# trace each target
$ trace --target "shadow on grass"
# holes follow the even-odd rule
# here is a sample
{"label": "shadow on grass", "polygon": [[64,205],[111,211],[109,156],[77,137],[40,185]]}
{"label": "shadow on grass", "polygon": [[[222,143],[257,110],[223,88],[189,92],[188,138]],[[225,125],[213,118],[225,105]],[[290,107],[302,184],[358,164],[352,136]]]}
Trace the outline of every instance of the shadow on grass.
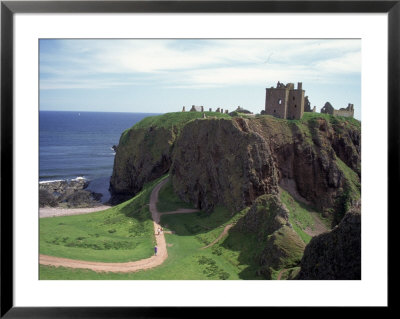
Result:
{"label": "shadow on grass", "polygon": [[265,278],[261,275],[257,274],[260,267],[259,262],[259,257],[258,257],[262,250],[262,245],[258,242],[255,234],[251,233],[243,232],[240,226],[240,220],[236,225],[229,230],[228,235],[225,239],[220,245],[222,247],[228,250],[234,251],[239,253],[237,260],[242,267],[245,266],[238,275],[240,279],[249,280],[264,280]]}
{"label": "shadow on grass", "polygon": [[[196,236],[199,241],[203,238],[208,236],[209,241],[211,241],[222,233],[225,224],[231,222],[233,217],[229,211],[223,207],[218,207],[211,213],[202,212],[186,214],[164,215],[161,219],[161,225],[164,227],[174,231],[175,235],[182,236]],[[213,246],[206,249],[210,249],[219,256],[225,254],[230,255],[229,251],[233,252],[236,256],[234,258],[240,269],[239,275],[240,279],[253,280],[266,279],[256,273],[259,268],[257,253],[261,249],[260,245],[257,241],[255,234],[243,233],[238,225],[231,228],[226,236]],[[208,233],[215,230],[212,236]],[[203,242],[204,246],[209,243]],[[219,247],[223,247],[222,251]]]}
{"label": "shadow on grass", "polygon": [[209,213],[200,211],[201,212],[179,214],[163,215],[161,217],[161,224],[162,226],[171,230],[178,236],[196,236],[204,234],[209,232],[217,228],[222,230],[222,226],[228,222],[232,217],[228,210],[222,207],[217,207],[213,212]]}

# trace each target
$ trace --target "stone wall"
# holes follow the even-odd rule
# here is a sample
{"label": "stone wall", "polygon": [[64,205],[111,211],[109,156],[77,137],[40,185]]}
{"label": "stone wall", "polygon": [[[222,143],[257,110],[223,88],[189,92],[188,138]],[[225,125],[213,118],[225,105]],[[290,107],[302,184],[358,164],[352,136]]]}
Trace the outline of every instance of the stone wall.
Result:
{"label": "stone wall", "polygon": [[321,113],[332,114],[330,115],[349,117],[354,117],[354,105],[350,103],[349,103],[347,108],[342,108],[338,110],[334,109],[334,107],[328,102],[326,102],[324,106],[321,110]]}
{"label": "stone wall", "polygon": [[270,89],[266,89],[266,99],[265,108],[266,114],[275,116],[281,118],[286,118],[287,114],[287,104],[289,96],[289,90],[285,88],[272,88]]}
{"label": "stone wall", "polygon": [[287,111],[287,119],[301,119],[303,115],[304,111],[304,90],[293,90],[289,92],[289,97]]}
{"label": "stone wall", "polygon": [[334,110],[333,113],[333,115],[348,117],[354,117],[354,110],[348,111],[350,110]]}

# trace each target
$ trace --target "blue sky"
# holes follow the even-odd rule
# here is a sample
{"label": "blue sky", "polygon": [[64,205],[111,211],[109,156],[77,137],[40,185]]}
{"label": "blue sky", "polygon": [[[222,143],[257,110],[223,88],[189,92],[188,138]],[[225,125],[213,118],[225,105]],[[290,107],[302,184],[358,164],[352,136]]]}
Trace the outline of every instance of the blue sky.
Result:
{"label": "blue sky", "polygon": [[84,39],[72,40],[40,39],[40,110],[122,112],[139,112],[160,113],[181,111],[182,106],[201,105],[214,110],[218,107],[232,111],[239,105],[257,114],[265,107],[265,88],[276,86],[276,82],[293,83],[301,82],[312,106],[316,105],[318,112],[328,100],[336,108],[346,107],[348,103],[353,103],[355,108],[355,117],[361,120],[361,41],[347,39],[339,40],[312,39],[308,40],[282,39],[267,40],[262,39],[224,40],[200,39],[138,40],[122,39]]}

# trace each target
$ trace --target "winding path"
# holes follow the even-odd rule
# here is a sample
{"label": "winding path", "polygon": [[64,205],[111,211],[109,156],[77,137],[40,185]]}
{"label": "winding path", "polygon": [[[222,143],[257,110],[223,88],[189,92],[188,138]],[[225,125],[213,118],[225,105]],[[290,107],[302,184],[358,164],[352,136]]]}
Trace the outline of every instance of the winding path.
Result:
{"label": "winding path", "polygon": [[222,237],[226,235],[230,228],[234,226],[234,224],[229,224],[226,226],[225,227],[223,231],[213,242],[206,246],[202,247],[202,249],[205,249],[210,247],[217,243]]}
{"label": "winding path", "polygon": [[281,280],[281,278],[283,274],[284,273],[290,269],[282,269],[279,273],[277,279],[277,280]]}
{"label": "winding path", "polygon": [[98,272],[120,272],[124,273],[147,269],[156,267],[162,264],[168,256],[164,234],[157,235],[157,231],[160,226],[159,224],[161,215],[166,214],[191,213],[200,211],[196,209],[179,209],[175,211],[163,213],[157,211],[157,207],[158,195],[161,188],[168,180],[168,177],[154,187],[150,197],[149,209],[152,215],[154,229],[158,249],[157,256],[153,256],[148,258],[132,262],[118,263],[93,262],[89,261],[78,260],[56,257],[44,255],[40,254],[39,259],[40,264],[50,266],[86,269],[92,270]]}

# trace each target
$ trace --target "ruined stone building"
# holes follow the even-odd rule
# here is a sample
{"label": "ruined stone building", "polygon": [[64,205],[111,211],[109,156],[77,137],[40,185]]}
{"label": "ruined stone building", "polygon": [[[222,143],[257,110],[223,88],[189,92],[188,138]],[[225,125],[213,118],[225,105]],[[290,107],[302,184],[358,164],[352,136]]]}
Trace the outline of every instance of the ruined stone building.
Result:
{"label": "ruined stone building", "polygon": [[276,88],[271,87],[266,89],[265,114],[285,119],[301,119],[303,115],[304,111],[305,99],[304,95],[305,91],[302,89],[302,84],[303,83],[299,82],[296,90],[293,83],[283,84],[278,81]]}
{"label": "ruined stone building", "polygon": [[347,108],[341,108],[338,110],[334,109],[334,107],[328,102],[326,102],[324,106],[321,110],[321,113],[329,114],[334,115],[348,117],[354,117],[354,105],[350,103],[348,104]]}
{"label": "ruined stone building", "polygon": [[204,107],[202,106],[198,106],[192,105],[192,108],[190,110],[191,112],[195,111],[200,112],[204,112]]}
{"label": "ruined stone building", "polygon": [[[190,112],[204,112],[204,106],[198,106],[192,105]],[[215,112],[223,113],[228,114],[228,110],[226,108],[225,110],[221,108],[217,108]],[[186,111],[186,107],[184,106],[183,105],[182,112],[184,112]],[[209,108],[209,112],[212,112],[212,108]]]}
{"label": "ruined stone building", "polygon": [[240,113],[249,114],[254,114],[248,110],[245,109],[239,106],[238,106],[236,110],[235,111]]}
{"label": "ruined stone building", "polygon": [[304,101],[304,112],[316,112],[316,106],[314,106],[311,110],[311,104],[308,98],[308,96],[305,96]]}

